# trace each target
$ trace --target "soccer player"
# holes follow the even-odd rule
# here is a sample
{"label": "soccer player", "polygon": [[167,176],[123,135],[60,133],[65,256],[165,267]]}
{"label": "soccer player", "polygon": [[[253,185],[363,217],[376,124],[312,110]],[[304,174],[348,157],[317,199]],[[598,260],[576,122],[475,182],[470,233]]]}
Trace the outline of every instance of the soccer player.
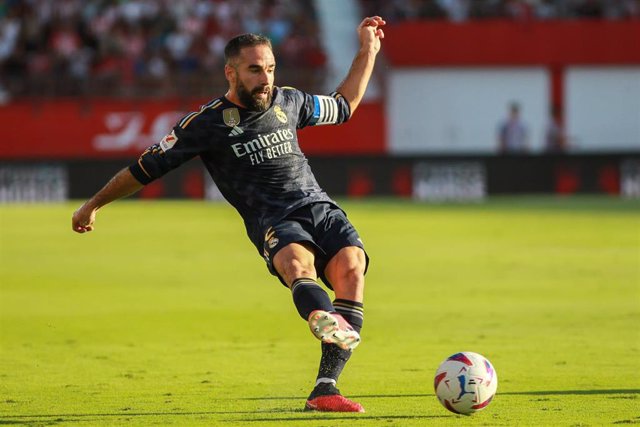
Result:
{"label": "soccer player", "polygon": [[[360,48],[344,81],[329,96],[308,94],[294,88],[274,86],[275,60],[269,39],[256,34],[244,34],[230,40],[225,49],[226,62],[224,70],[229,86],[227,93],[182,118],[160,142],[148,148],[133,165],[120,171],[101,189],[72,215],[72,229],[79,233],[93,231],[97,211],[106,204],[131,194],[192,158],[199,156],[223,195],[236,209],[243,218],[248,235],[265,261],[270,272],[290,289],[295,306],[321,344],[321,359],[315,386],[306,401],[305,410],[341,412],[364,412],[361,405],[342,396],[336,386],[338,378],[355,347],[359,344],[363,318],[364,275],[369,262],[362,241],[343,211],[319,186],[298,144],[297,129],[307,126],[337,124],[347,121],[358,107],[370,78],[381,42],[385,21],[379,16],[365,18],[357,28]],[[335,293],[334,301],[318,283],[318,277]]]}

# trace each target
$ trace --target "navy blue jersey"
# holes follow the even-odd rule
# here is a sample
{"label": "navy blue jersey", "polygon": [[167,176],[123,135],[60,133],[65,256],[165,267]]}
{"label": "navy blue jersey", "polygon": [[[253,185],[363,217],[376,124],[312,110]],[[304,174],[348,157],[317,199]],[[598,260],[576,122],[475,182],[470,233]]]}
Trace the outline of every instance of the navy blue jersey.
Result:
{"label": "navy blue jersey", "polygon": [[310,95],[296,89],[274,87],[272,105],[268,110],[261,112],[241,108],[221,96],[182,118],[168,135],[158,143],[148,148],[130,168],[131,173],[143,184],[147,184],[198,155],[224,197],[237,209],[243,219],[249,236],[261,253],[263,242],[263,234],[267,228],[298,208],[319,201],[334,203],[318,184],[298,143],[297,130],[306,126],[343,123],[350,117],[350,104],[337,92],[330,96]]}

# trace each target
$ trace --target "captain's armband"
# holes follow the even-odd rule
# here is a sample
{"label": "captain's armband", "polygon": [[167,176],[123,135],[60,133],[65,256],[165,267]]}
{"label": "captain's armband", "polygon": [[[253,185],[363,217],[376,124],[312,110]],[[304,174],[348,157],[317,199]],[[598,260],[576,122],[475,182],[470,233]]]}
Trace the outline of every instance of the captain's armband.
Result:
{"label": "captain's armband", "polygon": [[346,102],[340,94],[335,92],[330,95],[332,96],[320,95],[313,95],[314,109],[309,125],[325,125],[341,123],[348,119],[348,113],[345,115],[345,108],[341,104]]}

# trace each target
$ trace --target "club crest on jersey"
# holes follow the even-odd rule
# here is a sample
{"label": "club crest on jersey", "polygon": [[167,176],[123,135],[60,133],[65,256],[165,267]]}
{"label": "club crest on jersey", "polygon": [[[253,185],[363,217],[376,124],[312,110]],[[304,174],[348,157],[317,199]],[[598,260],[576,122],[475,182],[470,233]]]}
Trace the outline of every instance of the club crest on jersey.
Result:
{"label": "club crest on jersey", "polygon": [[237,126],[240,122],[240,117],[239,110],[236,108],[228,108],[224,110],[223,111],[223,120],[226,125],[233,128],[233,127]]}
{"label": "club crest on jersey", "polygon": [[163,152],[165,152],[173,147],[178,140],[177,136],[175,134],[173,130],[171,133],[164,136],[162,140],[160,141],[159,145]]}
{"label": "club crest on jersey", "polygon": [[274,106],[274,110],[276,117],[281,123],[286,124],[288,120],[287,117],[286,113],[283,111],[279,105]]}

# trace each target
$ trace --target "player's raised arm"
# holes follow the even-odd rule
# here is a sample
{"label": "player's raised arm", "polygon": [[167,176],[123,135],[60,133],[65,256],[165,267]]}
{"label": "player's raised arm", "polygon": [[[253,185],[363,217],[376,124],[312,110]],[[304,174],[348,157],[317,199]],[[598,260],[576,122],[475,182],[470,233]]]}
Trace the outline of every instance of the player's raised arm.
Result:
{"label": "player's raised arm", "polygon": [[72,228],[75,232],[84,233],[93,230],[93,226],[97,210],[103,206],[113,201],[132,194],[140,190],[143,186],[132,174],[128,168],[125,168],[120,171],[100,190],[92,197],[83,204],[79,209],[75,211],[72,217]]}
{"label": "player's raised arm", "polygon": [[351,116],[358,106],[364,94],[373,70],[376,56],[380,50],[381,40],[384,36],[384,31],[380,28],[387,23],[379,16],[365,18],[359,25],[357,29],[360,44],[360,48],[354,59],[348,74],[345,79],[336,90],[348,101],[351,111]]}

